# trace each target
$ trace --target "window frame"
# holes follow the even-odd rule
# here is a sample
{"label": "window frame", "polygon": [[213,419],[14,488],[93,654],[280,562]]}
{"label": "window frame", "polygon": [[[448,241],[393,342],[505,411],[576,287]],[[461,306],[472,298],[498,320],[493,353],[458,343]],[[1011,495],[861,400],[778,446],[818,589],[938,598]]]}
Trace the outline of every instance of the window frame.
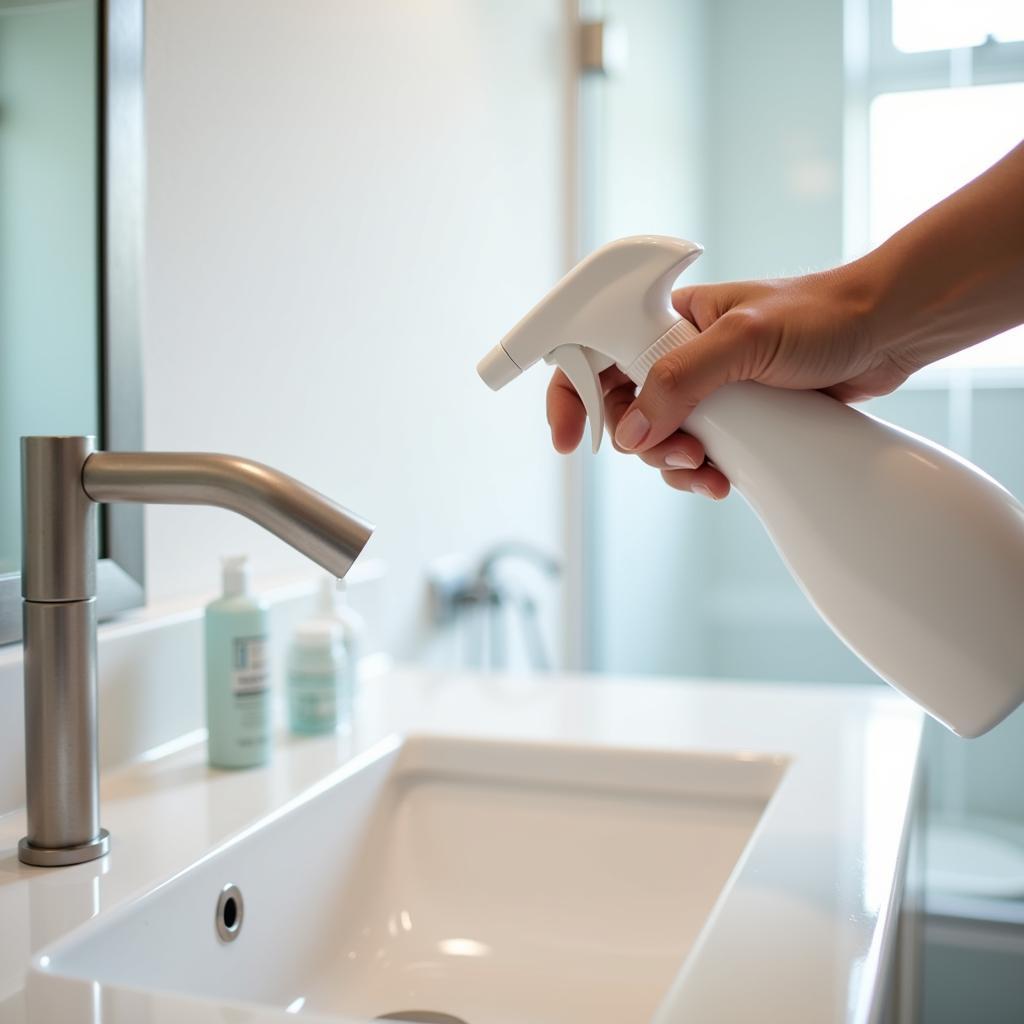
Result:
{"label": "window frame", "polygon": [[1002,42],[990,39],[979,46],[907,53],[899,50],[892,43],[892,0],[867,0],[870,56],[869,73],[873,96],[885,92],[949,87],[953,85],[985,85],[1024,80],[1024,41]]}
{"label": "window frame", "polygon": [[[991,39],[975,47],[915,52],[897,50],[892,40],[892,0],[844,0],[844,63],[845,97],[843,187],[843,257],[847,262],[869,251],[870,153],[869,116],[872,101],[880,95],[900,92],[1024,82],[1024,41],[1002,42]],[[990,367],[962,368],[955,371],[943,367],[927,368],[910,379],[905,386],[934,388],[948,386],[951,373],[970,375],[971,382],[980,386],[1024,386],[1024,365],[999,369]]]}

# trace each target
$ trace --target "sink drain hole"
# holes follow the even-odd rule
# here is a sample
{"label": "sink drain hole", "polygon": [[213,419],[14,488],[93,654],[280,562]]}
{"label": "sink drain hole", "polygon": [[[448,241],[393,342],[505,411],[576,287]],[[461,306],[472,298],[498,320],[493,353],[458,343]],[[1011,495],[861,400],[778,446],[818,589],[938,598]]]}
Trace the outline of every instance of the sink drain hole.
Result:
{"label": "sink drain hole", "polygon": [[396,1011],[375,1017],[376,1021],[406,1022],[406,1024],[467,1024],[463,1020],[452,1015],[426,1010],[407,1010],[403,1011]]}
{"label": "sink drain hole", "polygon": [[241,892],[235,884],[229,884],[224,886],[219,895],[216,912],[216,927],[219,938],[224,942],[231,942],[236,939],[240,931],[243,920],[243,902]]}

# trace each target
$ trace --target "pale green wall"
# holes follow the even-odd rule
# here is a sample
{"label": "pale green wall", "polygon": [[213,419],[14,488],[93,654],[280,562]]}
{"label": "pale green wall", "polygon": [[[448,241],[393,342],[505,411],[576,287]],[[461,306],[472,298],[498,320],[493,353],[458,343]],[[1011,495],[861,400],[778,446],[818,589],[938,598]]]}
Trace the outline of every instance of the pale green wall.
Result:
{"label": "pale green wall", "polygon": [[[707,271],[713,281],[778,276],[835,265],[842,255],[843,40],[841,3],[816,0],[777,0],[769,5],[752,0],[717,0],[708,3],[708,196]],[[709,565],[702,613],[707,637],[704,663],[689,665],[690,670],[725,676],[803,680],[837,679],[865,681],[874,678],[821,623],[785,569],[752,512],[737,495],[720,506],[698,508]]]}
{"label": "pale green wall", "polygon": [[842,3],[837,0],[709,0],[707,7],[708,126],[709,195],[708,272],[712,279],[738,279],[796,273],[835,264],[842,254],[843,20]]}
{"label": "pale green wall", "polygon": [[[584,173],[597,176],[589,247],[620,236],[641,233],[669,234],[704,241],[708,230],[706,194],[707,68],[705,8],[700,0],[605,0],[604,16],[625,29],[629,39],[629,64],[623,73],[588,85],[585,127],[596,135],[596,153]],[[589,490],[588,625],[590,663],[610,671],[678,674],[680,652],[698,656],[702,639],[700,620],[688,611],[699,604],[699,582],[703,575],[703,547],[695,542],[695,508],[667,489],[649,468],[616,455],[606,441],[600,458],[585,465]],[[687,280],[696,282],[706,277],[703,259],[687,272]]]}
{"label": "pale green wall", "polygon": [[[703,242],[707,252],[687,274],[686,282],[793,272],[838,262],[842,249],[841,161],[843,97],[841,4],[811,0],[687,2],[605,2],[604,14],[628,30],[631,55],[626,73],[602,83],[598,148],[598,241],[642,231],[681,235]],[[737,496],[717,508],[669,491],[653,471],[605,451],[592,473],[591,648],[594,664],[609,671],[726,675],[785,679],[873,678],[818,620],[784,569],[753,515]]]}
{"label": "pale green wall", "polygon": [[84,434],[98,431],[97,324],[96,17],[94,0],[76,0],[0,9],[0,573],[16,569],[20,561],[19,468],[18,438],[23,434]]}

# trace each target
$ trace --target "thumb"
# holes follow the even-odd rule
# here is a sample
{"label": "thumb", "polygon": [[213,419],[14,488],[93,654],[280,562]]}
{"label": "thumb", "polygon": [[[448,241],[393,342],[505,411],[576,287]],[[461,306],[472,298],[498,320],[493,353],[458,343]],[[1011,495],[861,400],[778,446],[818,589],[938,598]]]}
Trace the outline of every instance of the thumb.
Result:
{"label": "thumb", "polygon": [[641,391],[619,422],[614,438],[616,446],[627,451],[643,451],[662,441],[676,431],[700,401],[722,385],[742,378],[741,362],[736,356],[737,327],[726,314],[696,337],[666,354],[651,367]]}

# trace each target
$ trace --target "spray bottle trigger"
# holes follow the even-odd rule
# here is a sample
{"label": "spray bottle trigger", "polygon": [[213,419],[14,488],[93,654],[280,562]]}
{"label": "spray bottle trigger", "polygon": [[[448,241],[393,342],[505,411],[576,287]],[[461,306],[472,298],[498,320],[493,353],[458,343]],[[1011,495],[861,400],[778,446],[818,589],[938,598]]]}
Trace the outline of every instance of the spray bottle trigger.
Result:
{"label": "spray bottle trigger", "polygon": [[595,454],[599,450],[604,428],[603,392],[599,376],[600,372],[612,364],[611,360],[595,351],[576,344],[567,344],[556,348],[544,359],[547,363],[558,366],[565,374],[583,403],[591,428],[592,450]]}

